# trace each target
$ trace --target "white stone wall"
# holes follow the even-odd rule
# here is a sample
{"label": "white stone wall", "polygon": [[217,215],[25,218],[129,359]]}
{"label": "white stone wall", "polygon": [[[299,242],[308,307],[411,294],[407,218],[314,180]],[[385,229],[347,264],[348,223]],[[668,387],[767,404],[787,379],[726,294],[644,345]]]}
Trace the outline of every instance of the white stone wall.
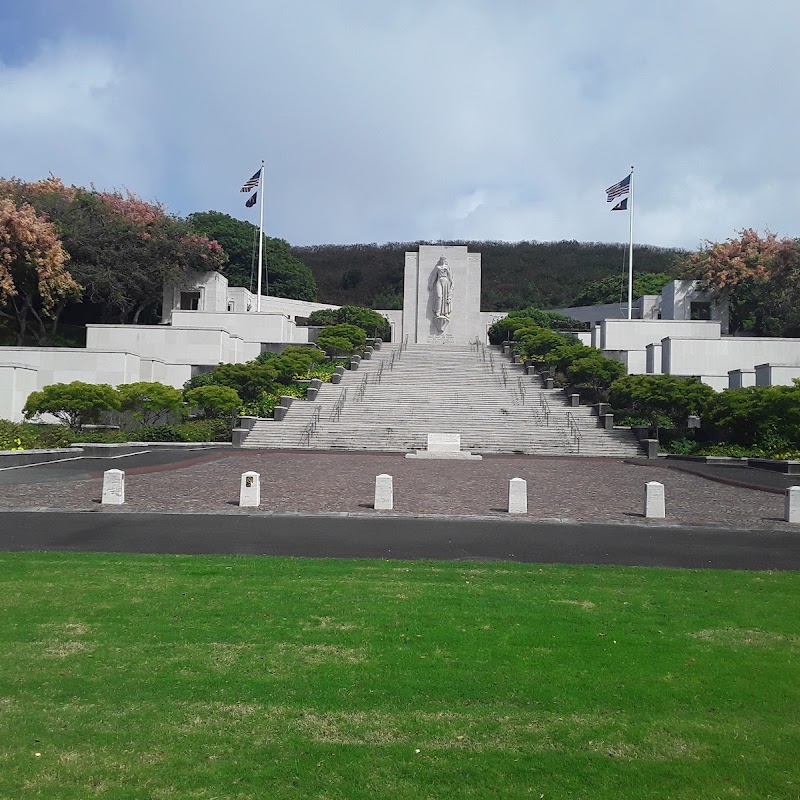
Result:
{"label": "white stone wall", "polygon": [[729,337],[716,340],[699,340],[695,338],[679,338],[670,336],[662,340],[662,373],[680,375],[689,374],[726,375],[733,370],[754,370],[756,365],[770,363],[788,366],[800,366],[800,339]]}
{"label": "white stone wall", "polygon": [[782,385],[791,386],[794,380],[800,378],[800,366],[789,366],[781,364],[765,364],[755,365],[754,369],[755,381],[755,386],[775,386]]}
{"label": "white stone wall", "polygon": [[727,302],[720,299],[716,292],[701,288],[700,281],[682,280],[676,280],[667,284],[662,291],[662,319],[691,321],[691,302],[711,302],[711,319],[720,322],[722,333],[727,333],[729,328],[729,315]]}
{"label": "white stone wall", "polygon": [[206,329],[223,330],[245,342],[267,343],[297,342],[296,333],[298,326],[284,314],[272,313],[221,312],[211,313],[188,311],[173,311],[173,327],[189,329]]}
{"label": "white stone wall", "polygon": [[654,343],[648,345],[646,349],[646,374],[661,374],[661,362],[662,358],[661,353],[661,343]]}
{"label": "white stone wall", "polygon": [[31,367],[0,363],[0,419],[5,419],[14,422],[19,422],[23,421],[22,409],[30,393],[37,389],[37,370]]}
{"label": "white stone wall", "polygon": [[609,320],[602,322],[600,334],[600,350],[645,350],[649,344],[657,343],[669,336],[692,337],[698,339],[720,339],[720,323],[716,321],[639,320]]}
{"label": "white stone wall", "polygon": [[730,370],[728,374],[729,379],[728,388],[734,389],[755,386],[755,370],[737,370]]}

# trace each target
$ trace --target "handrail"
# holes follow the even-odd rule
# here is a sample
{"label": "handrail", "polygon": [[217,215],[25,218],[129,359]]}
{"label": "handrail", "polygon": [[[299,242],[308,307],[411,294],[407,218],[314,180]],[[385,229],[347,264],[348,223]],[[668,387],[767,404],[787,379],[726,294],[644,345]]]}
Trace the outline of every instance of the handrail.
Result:
{"label": "handrail", "polygon": [[384,369],[384,363],[382,360],[379,365],[379,368],[377,373],[375,377],[375,382],[379,384],[381,383],[383,371]]}
{"label": "handrail", "polygon": [[360,401],[362,400],[366,390],[369,375],[365,374],[361,383],[358,388],[356,400]]}
{"label": "handrail", "polygon": [[310,445],[312,436],[316,432],[317,426],[320,420],[321,410],[321,405],[316,405],[313,413],[311,419],[304,428],[300,440],[300,445],[306,444]]}
{"label": "handrail", "polygon": [[571,412],[567,412],[566,416],[569,434],[575,441],[577,452],[580,455],[580,446],[582,437],[579,429],[575,421]]}
{"label": "handrail", "polygon": [[334,420],[338,422],[347,397],[347,388],[343,388],[331,412],[329,420]]}
{"label": "handrail", "polygon": [[395,359],[397,355],[397,351],[392,350],[391,357],[389,363],[389,367],[390,371],[393,371],[394,363],[395,363]]}
{"label": "handrail", "polygon": [[523,406],[525,403],[525,393],[522,378],[520,375],[517,382],[518,386],[518,390],[521,396]]}
{"label": "handrail", "polygon": [[545,395],[539,395],[539,409],[543,416],[545,421],[545,425],[549,426],[550,408],[548,403],[544,396]]}
{"label": "handrail", "polygon": [[501,364],[501,377],[503,384],[504,387],[507,387],[507,370],[505,364]]}

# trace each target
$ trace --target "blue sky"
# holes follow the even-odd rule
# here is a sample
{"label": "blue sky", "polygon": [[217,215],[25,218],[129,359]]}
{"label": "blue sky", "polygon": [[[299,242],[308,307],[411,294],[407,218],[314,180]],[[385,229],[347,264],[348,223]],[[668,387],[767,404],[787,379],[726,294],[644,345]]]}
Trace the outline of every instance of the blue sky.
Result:
{"label": "blue sky", "polygon": [[800,70],[795,43],[800,7],[794,0],[671,0],[667,3],[517,0],[236,0],[226,3],[196,0],[5,0],[0,6],[0,174],[34,180],[53,173],[68,183],[128,189],[182,214],[214,208],[257,223],[257,209],[246,210],[238,187],[267,160],[266,232],[299,244],[455,239],[625,241],[628,234],[628,214],[610,212],[603,191],[635,165],[635,239],[643,243],[694,248],[705,239],[724,240],[744,226],[800,237],[800,104],[797,100]]}

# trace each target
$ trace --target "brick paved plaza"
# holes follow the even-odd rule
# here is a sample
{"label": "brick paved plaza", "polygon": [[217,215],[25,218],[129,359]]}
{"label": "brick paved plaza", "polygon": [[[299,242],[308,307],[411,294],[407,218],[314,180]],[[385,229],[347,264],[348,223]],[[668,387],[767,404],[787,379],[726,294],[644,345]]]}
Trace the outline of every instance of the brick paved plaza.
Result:
{"label": "brick paved plaza", "polygon": [[[658,465],[645,465],[604,458],[487,457],[482,461],[435,460],[431,461],[408,460],[397,454],[263,451],[235,451],[148,471],[132,469],[127,472],[125,506],[103,506],[104,512],[149,511],[224,512],[247,514],[270,512],[335,512],[506,516],[508,479],[516,476],[528,481],[529,518],[587,521],[642,522],[643,483],[656,479],[666,486],[667,522],[737,528],[791,529],[783,520],[783,497],[779,494],[730,486]],[[69,479],[0,486],[0,508],[98,509],[102,483],[100,473]],[[261,474],[261,509],[238,509],[239,475],[248,469]],[[388,472],[394,478],[395,512],[372,511],[375,475]],[[114,465],[125,469],[123,458]]]}

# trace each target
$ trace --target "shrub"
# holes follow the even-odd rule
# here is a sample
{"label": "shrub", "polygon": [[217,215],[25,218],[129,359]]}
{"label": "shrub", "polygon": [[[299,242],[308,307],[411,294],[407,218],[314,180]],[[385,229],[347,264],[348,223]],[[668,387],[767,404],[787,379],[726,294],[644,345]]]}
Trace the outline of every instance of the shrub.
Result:
{"label": "shrub", "polygon": [[338,309],[325,309],[313,312],[309,317],[309,325],[337,326],[341,324],[347,324],[360,327],[366,336],[377,337],[387,342],[391,335],[391,326],[387,319],[373,310],[368,308],[352,306],[344,306]]}
{"label": "shrub", "polygon": [[610,388],[615,381],[625,375],[625,368],[622,363],[605,357],[598,351],[591,348],[584,348],[592,352],[571,362],[566,370],[568,379],[577,387],[584,387],[589,389],[595,402],[600,402],[607,399]]}
{"label": "shrub", "polygon": [[332,358],[353,353],[356,349],[353,345],[352,341],[346,338],[328,334],[326,330],[320,334],[317,341],[317,345],[324,350],[324,352]]}
{"label": "shrub", "polygon": [[120,409],[132,411],[134,418],[140,421],[145,426],[153,425],[163,413],[183,413],[183,394],[180,390],[158,382],[138,382],[117,387],[120,397]]}
{"label": "shrub", "polygon": [[185,393],[186,402],[190,407],[199,409],[205,419],[215,419],[230,415],[240,407],[242,402],[237,392],[229,387],[223,386],[210,385],[194,388]]}
{"label": "shrub", "polygon": [[91,384],[78,381],[74,381],[68,384],[52,384],[30,394],[23,409],[23,413],[27,420],[49,412],[73,430],[79,431],[84,424],[97,422],[103,412],[120,409],[120,397],[118,392],[107,384]]}

